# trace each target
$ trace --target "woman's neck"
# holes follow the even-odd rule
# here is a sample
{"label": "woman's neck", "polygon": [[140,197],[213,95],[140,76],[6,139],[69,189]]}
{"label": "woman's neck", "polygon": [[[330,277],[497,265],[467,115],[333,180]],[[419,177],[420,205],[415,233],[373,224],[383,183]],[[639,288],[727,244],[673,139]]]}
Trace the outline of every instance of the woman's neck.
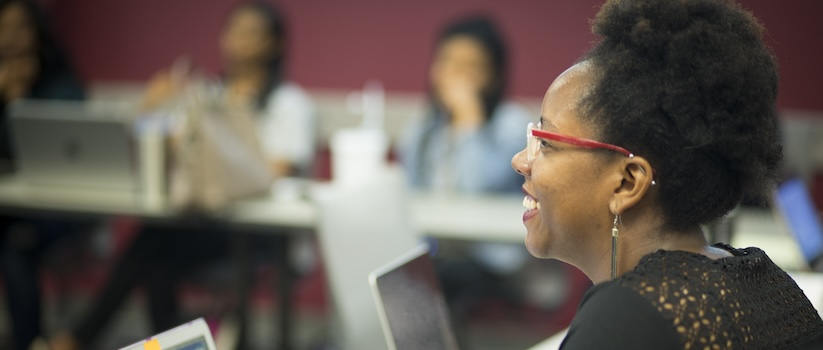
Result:
{"label": "woman's neck", "polygon": [[261,92],[264,86],[267,76],[267,68],[259,65],[237,65],[227,71],[226,84],[228,95],[228,99],[232,102],[248,103],[254,100]]}
{"label": "woman's neck", "polygon": [[[730,252],[710,246],[706,240],[702,231],[699,226],[681,230],[666,229],[660,221],[656,224],[645,224],[656,221],[648,220],[633,220],[632,224],[625,224],[619,231],[617,245],[617,268],[616,275],[619,276],[635,269],[643,257],[658,250],[677,251],[683,251],[701,254],[713,259],[731,256]],[[599,250],[606,253],[599,256],[586,274],[596,283],[606,281],[611,278],[611,240],[603,239],[609,243]]]}

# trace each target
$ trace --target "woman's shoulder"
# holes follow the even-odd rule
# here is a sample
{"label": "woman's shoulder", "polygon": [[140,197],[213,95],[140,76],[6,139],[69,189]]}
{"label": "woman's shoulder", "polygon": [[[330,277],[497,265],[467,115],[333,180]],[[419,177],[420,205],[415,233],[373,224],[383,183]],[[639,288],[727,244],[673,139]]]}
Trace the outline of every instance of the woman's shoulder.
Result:
{"label": "woman's shoulder", "polygon": [[681,347],[678,335],[655,307],[632,288],[627,287],[615,280],[595,285],[586,292],[561,347],[565,350],[586,349],[668,349]]}
{"label": "woman's shoulder", "polygon": [[295,82],[289,81],[282,81],[271,93],[276,94],[287,96],[299,96],[303,98],[308,98],[308,95],[304,89],[300,85]]}
{"label": "woman's shoulder", "polygon": [[726,258],[711,259],[701,254],[679,251],[657,251],[642,258],[637,267],[614,282],[646,300],[678,334],[686,345],[703,347],[717,345],[724,347],[748,346],[753,344],[764,345],[768,348],[781,348],[780,344],[792,344],[796,347],[809,339],[819,337],[823,332],[823,325],[817,312],[791,278],[771,261],[763,251],[757,248],[736,249],[726,245],[718,245],[734,255]]}
{"label": "woman's shoulder", "polygon": [[823,342],[823,321],[791,278],[770,261],[766,254],[758,248],[735,249],[727,246],[719,246],[733,253],[732,257],[713,260],[700,254],[678,251],[658,251],[643,257],[636,268],[615,280],[594,285],[585,295],[571,327],[563,349],[583,349],[602,348],[625,349],[680,348],[732,348],[805,349]]}
{"label": "woman's shoulder", "polygon": [[[721,296],[731,292],[730,288],[746,289],[743,287],[755,285],[761,281],[776,281],[793,283],[786,273],[776,266],[762,250],[754,247],[739,249],[723,244],[715,246],[728,251],[732,256],[714,259],[702,254],[676,250],[659,250],[642,257],[635,268],[615,281],[622,286],[631,288],[642,295],[651,294],[664,294],[669,293],[678,298],[684,295],[689,295],[703,298],[706,292],[705,299],[716,295]],[[653,298],[658,301],[663,299]]]}
{"label": "woman's shoulder", "polygon": [[284,81],[269,93],[269,104],[275,106],[301,106],[305,108],[312,108],[312,103],[309,94],[300,86],[297,83],[289,81]]}

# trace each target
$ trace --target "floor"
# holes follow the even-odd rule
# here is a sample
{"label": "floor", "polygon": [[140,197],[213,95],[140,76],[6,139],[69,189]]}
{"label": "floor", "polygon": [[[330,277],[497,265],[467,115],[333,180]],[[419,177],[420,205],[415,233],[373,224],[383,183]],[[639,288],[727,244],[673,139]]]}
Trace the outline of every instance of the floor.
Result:
{"label": "floor", "polygon": [[[526,349],[552,334],[551,330],[542,331],[533,324],[522,324],[523,320],[516,321],[496,320],[473,321],[467,332],[467,340],[466,349]],[[144,338],[150,331],[147,325],[147,317],[145,313],[143,296],[133,296],[126,307],[120,310],[102,337],[94,347],[96,349],[116,349]],[[335,349],[330,339],[331,323],[329,315],[308,310],[300,310],[296,318],[294,340],[296,349]],[[277,324],[271,305],[256,303],[251,313],[250,345],[251,349],[271,349],[278,339]],[[53,331],[64,328],[70,323],[68,315],[78,315],[88,304],[90,300],[86,297],[77,297],[59,314],[55,311],[60,309],[54,300],[47,301],[44,319],[46,329]],[[0,308],[0,348],[10,348],[10,326],[5,307]]]}
{"label": "floor", "polygon": [[[532,302],[514,306],[507,302],[493,299],[483,300],[461,325],[465,327],[461,337],[463,349],[526,349],[551,335],[568,323],[587,284],[578,282],[576,288],[558,287],[570,285],[566,276],[568,268],[556,262],[537,261],[526,265],[510,283],[518,284],[529,281],[524,297]],[[325,277],[321,267],[305,273],[296,286],[294,329],[293,339],[296,349],[316,350],[336,348],[333,341],[336,328],[333,319],[333,308],[326,291]],[[44,274],[44,330],[51,335],[74,324],[91,303],[96,290],[101,286],[107,272],[100,261],[76,273],[80,276],[65,278],[56,278],[48,273]],[[249,341],[251,349],[272,349],[279,339],[274,292],[277,271],[273,266],[258,266],[250,301],[249,324]],[[143,295],[137,291],[129,300],[103,332],[103,336],[92,349],[117,349],[142,339],[150,334]],[[229,336],[232,322],[229,318],[223,316],[227,307],[219,295],[207,287],[193,285],[182,288],[183,309],[192,314],[193,319],[199,314],[211,315],[206,319],[212,325],[218,325],[218,348],[229,348],[233,337]],[[10,349],[11,332],[6,303],[0,303],[0,349]],[[5,299],[3,288],[0,284],[0,298]]]}

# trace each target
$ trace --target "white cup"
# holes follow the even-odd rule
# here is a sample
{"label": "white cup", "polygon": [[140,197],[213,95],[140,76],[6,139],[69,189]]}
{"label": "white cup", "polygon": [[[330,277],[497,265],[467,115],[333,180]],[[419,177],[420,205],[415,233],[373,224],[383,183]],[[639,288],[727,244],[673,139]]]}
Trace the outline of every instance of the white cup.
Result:
{"label": "white cup", "polygon": [[389,146],[388,138],[382,130],[365,128],[342,129],[335,133],[330,143],[332,156],[332,168],[333,182],[340,186],[357,186],[371,181],[374,177],[386,171],[386,157]]}

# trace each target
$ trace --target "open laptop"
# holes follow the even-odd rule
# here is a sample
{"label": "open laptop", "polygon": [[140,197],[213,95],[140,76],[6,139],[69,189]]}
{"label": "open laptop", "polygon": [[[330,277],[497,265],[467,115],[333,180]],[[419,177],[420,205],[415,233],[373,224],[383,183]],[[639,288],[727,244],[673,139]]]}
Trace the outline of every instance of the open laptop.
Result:
{"label": "open laptop", "polygon": [[212,336],[207,324],[201,317],[192,321],[144,340],[120,349],[121,350],[216,350]]}
{"label": "open laptop", "polygon": [[17,174],[30,185],[47,186],[81,187],[93,189],[136,191],[139,185],[138,177],[135,172],[134,153],[132,147],[132,130],[130,122],[121,118],[113,118],[111,114],[94,110],[84,102],[30,100],[23,100],[10,105],[10,120],[12,143],[16,158]]}
{"label": "open laptop", "polygon": [[435,349],[458,350],[457,342],[448,318],[448,309],[437,278],[427,245],[421,244],[391,262],[369,274],[369,280],[377,307],[379,316],[389,350]]}

